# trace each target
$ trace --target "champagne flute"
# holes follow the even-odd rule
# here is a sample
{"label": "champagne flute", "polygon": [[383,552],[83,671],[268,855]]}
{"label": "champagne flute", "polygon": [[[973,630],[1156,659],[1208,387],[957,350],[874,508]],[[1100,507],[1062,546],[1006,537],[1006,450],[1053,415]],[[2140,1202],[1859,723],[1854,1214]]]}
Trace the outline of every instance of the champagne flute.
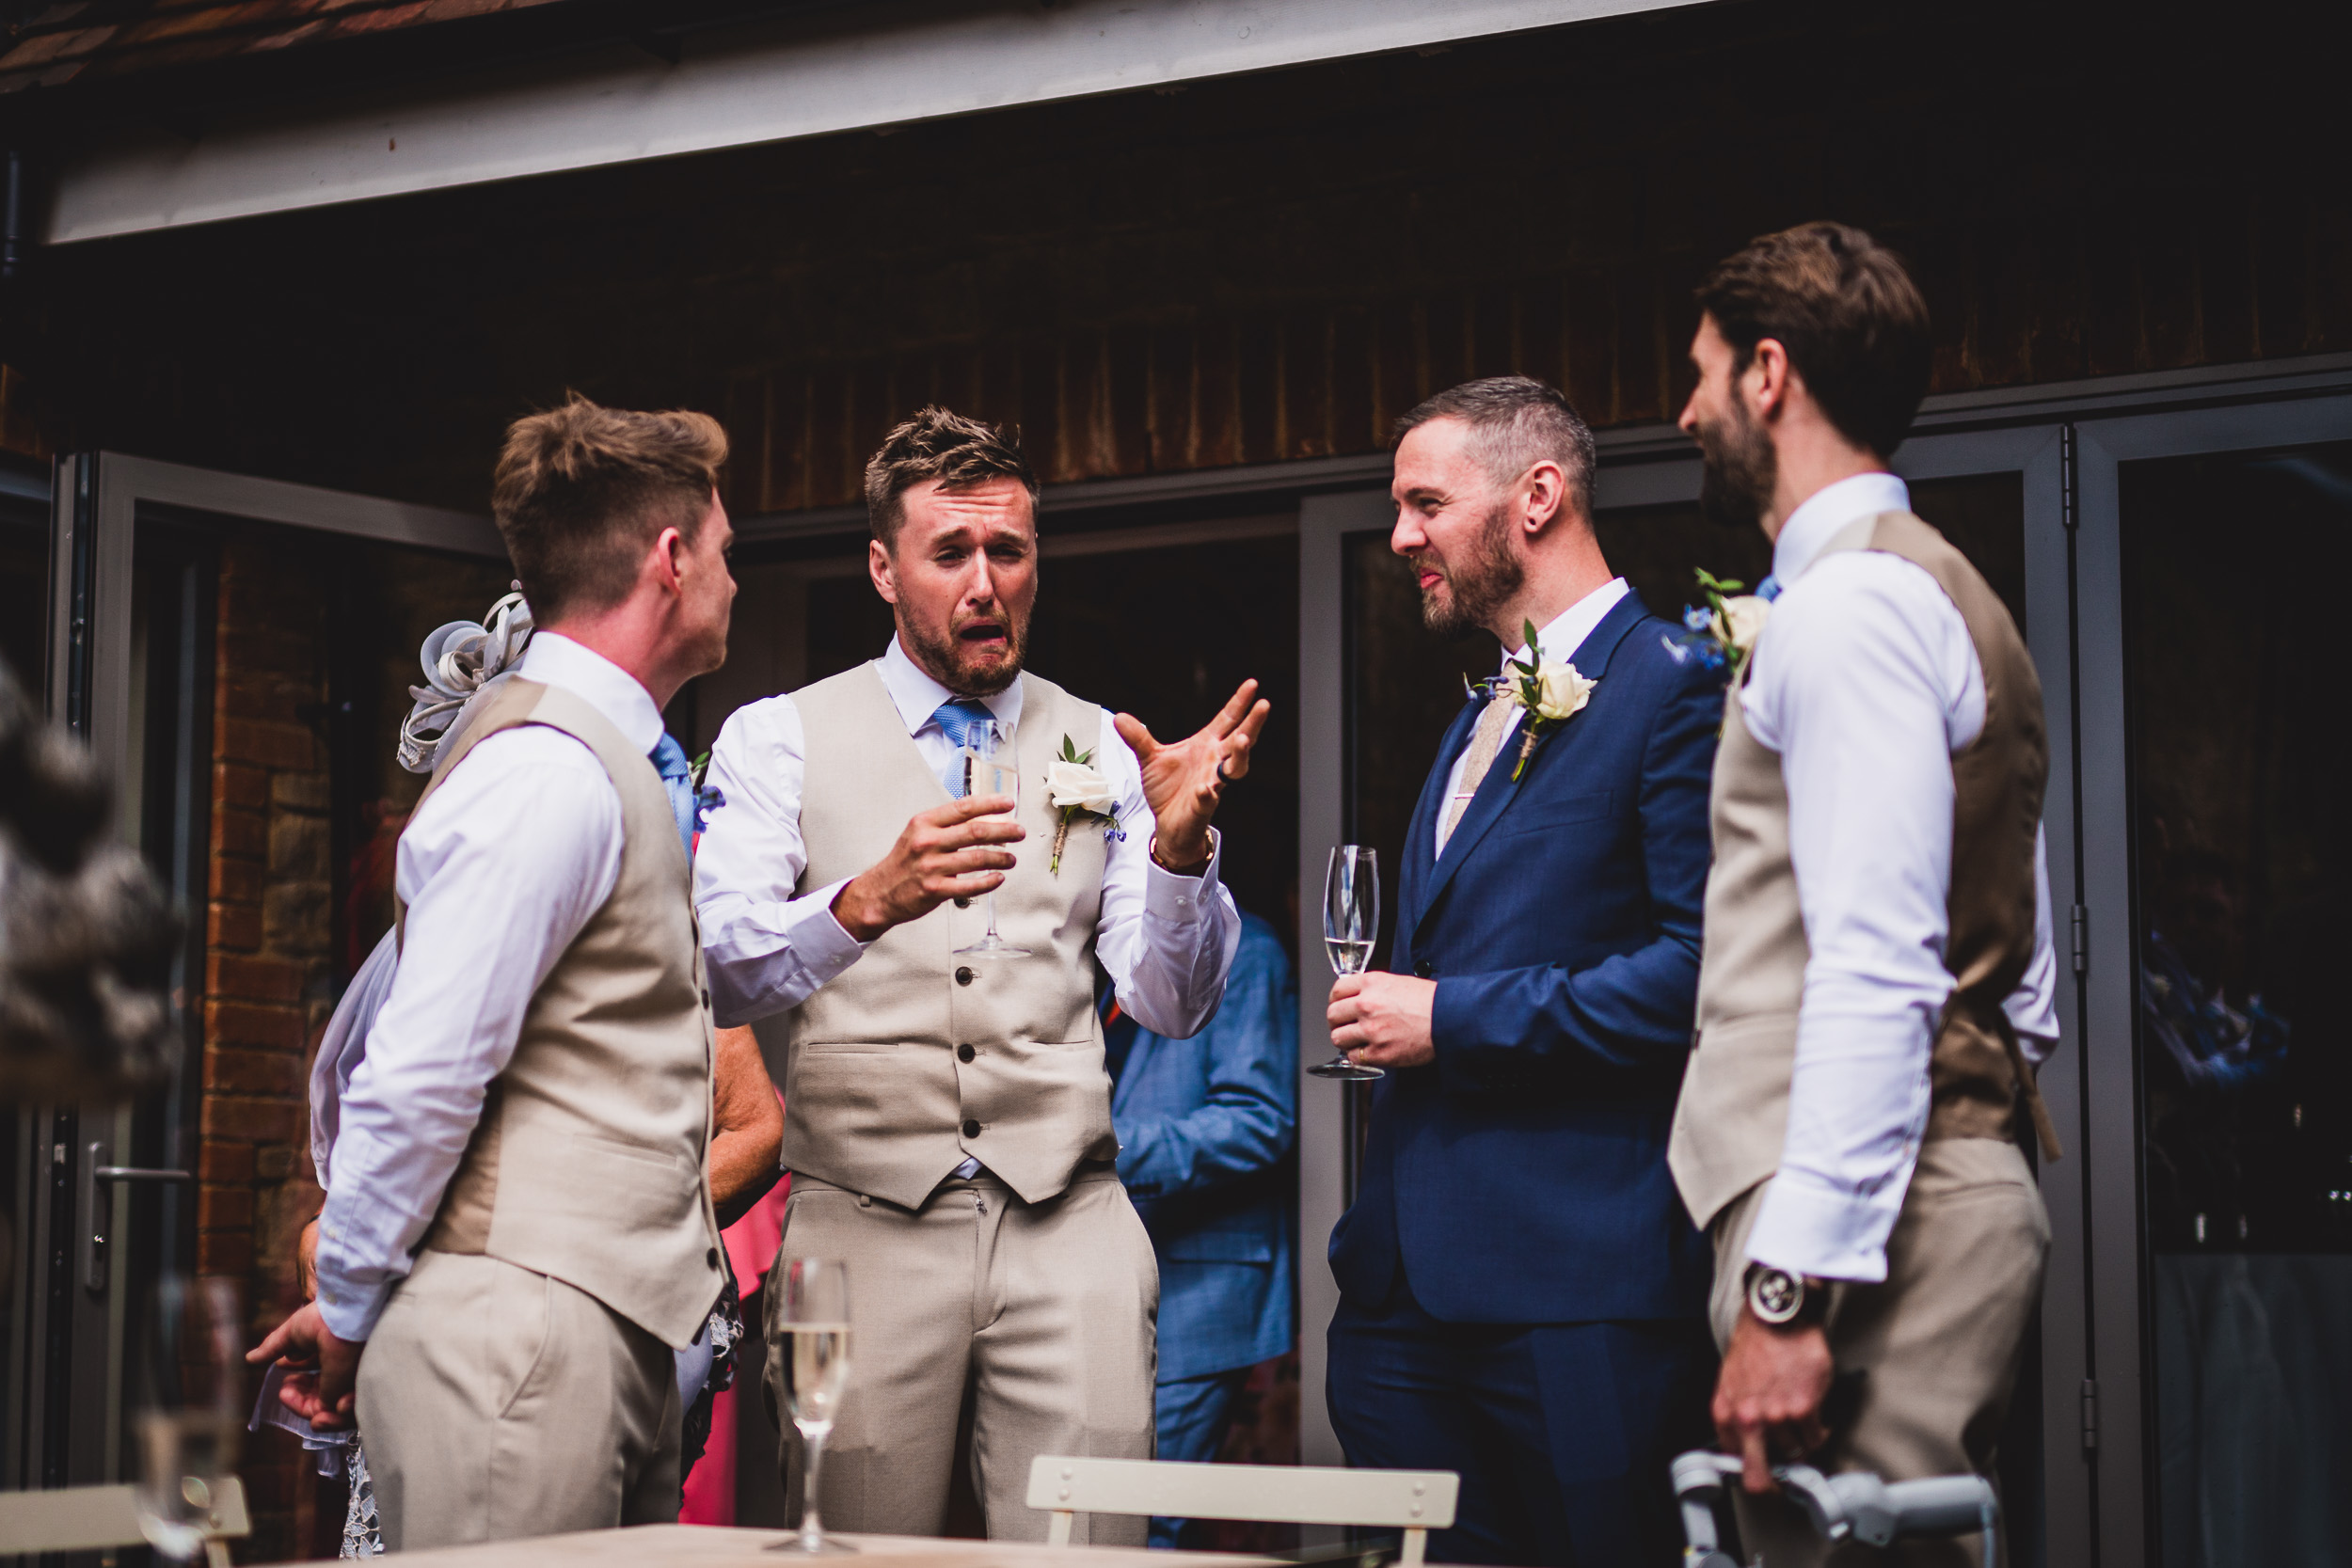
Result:
{"label": "champagne flute", "polygon": [[[974,721],[966,730],[965,772],[968,795],[1000,795],[1013,798],[1016,803],[1012,812],[1001,817],[987,817],[978,820],[1017,820],[1019,785],[1017,753],[1011,734],[993,720]],[[979,941],[953,951],[957,956],[989,953],[1024,957],[1031,951],[1004,941],[997,932],[995,893],[993,888],[986,895],[987,929]]]}
{"label": "champagne flute", "polygon": [[[1327,951],[1333,970],[1340,974],[1362,974],[1369,966],[1379,929],[1379,898],[1376,854],[1371,847],[1340,844],[1330,852],[1323,911]],[[1375,1080],[1385,1075],[1381,1068],[1354,1063],[1343,1055],[1307,1069],[1314,1076],[1347,1081]]]}
{"label": "champagne flute", "polygon": [[216,1522],[214,1514],[226,1481],[234,1472],[245,1382],[242,1324],[237,1289],[230,1278],[170,1275],[157,1281],[142,1333],[142,1388],[133,1418],[140,1474],[133,1494],[134,1512],[143,1534],[160,1559],[186,1564],[204,1560]]}
{"label": "champagne flute", "polygon": [[846,1387],[850,1363],[850,1318],[845,1263],[834,1259],[795,1259],[782,1261],[769,1275],[768,1288],[782,1292],[771,1326],[785,1338],[778,1354],[784,1402],[803,1442],[803,1514],[799,1535],[770,1549],[817,1555],[853,1553],[856,1547],[824,1534],[819,1514],[818,1492],[823,1448],[836,1418]]}

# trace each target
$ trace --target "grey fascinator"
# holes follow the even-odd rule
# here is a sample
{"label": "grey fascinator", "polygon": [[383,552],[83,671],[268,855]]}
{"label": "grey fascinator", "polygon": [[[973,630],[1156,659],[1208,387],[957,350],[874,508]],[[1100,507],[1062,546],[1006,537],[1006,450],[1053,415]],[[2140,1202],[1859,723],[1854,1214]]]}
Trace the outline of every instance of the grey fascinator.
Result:
{"label": "grey fascinator", "polygon": [[416,704],[401,727],[397,758],[405,769],[416,773],[431,773],[441,750],[461,736],[481,698],[504,681],[518,663],[534,629],[530,608],[518,590],[497,600],[482,622],[453,622],[437,628],[421,645],[421,662],[427,685],[409,688]]}

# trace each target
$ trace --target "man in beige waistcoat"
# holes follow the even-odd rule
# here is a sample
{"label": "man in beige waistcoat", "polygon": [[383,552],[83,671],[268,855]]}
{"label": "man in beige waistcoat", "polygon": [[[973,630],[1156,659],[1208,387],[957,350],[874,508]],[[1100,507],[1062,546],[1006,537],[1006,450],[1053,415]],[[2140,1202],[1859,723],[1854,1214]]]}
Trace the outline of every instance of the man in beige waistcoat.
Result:
{"label": "man in beige waistcoat", "polygon": [[397,849],[399,967],[342,1102],[316,1259],[318,1295],[260,1349],[316,1359],[287,1402],[320,1426],[346,1424],[357,1405],[387,1548],[415,1549],[667,1520],[677,1516],[681,1408],[675,1356],[701,1333],[723,1282],[705,1166],[712,1122],[712,1033],[688,864],[692,795],[682,751],[663,731],[660,710],[686,681],[721,664],[734,590],[725,557],[732,532],[714,488],[725,437],[707,416],[616,412],[578,400],[514,425],[495,474],[494,511],[538,627],[521,663],[450,736]]}
{"label": "man in beige waistcoat", "polygon": [[[893,610],[898,632],[881,657],[815,685],[739,708],[717,737],[709,778],[722,794],[696,862],[697,888],[718,1019],[728,1025],[787,1011],[784,1163],[794,1174],[782,1255],[845,1259],[851,1296],[851,1371],[818,1482],[824,1523],[850,1529],[934,1535],[944,1528],[960,1418],[968,1412],[975,1486],[992,1538],[1043,1540],[1048,1518],[1024,1502],[1032,1457],[1048,1453],[1142,1458],[1152,1455],[1157,1271],[1151,1242],[1120,1183],[1094,980],[1098,961],[1127,1013],[1170,1039],[1196,1036],[1216,1011],[1241,932],[1209,822],[1227,781],[1241,776],[1268,708],[1247,682],[1207,728],[1172,745],[1022,669],[1037,581],[1036,481],[1012,434],[929,407],[893,431],[866,468],[871,582]],[[968,789],[967,744],[992,725],[1017,768],[1017,800]],[[1104,1515],[1077,1525],[1094,1543],[1144,1544],[1146,1520]],[[778,1391],[780,1340],[771,1289],[769,1382]],[[974,951],[993,923],[1009,950]]]}
{"label": "man in beige waistcoat", "polygon": [[[1773,543],[1773,575],[1749,613],[1763,620],[1732,680],[1711,790],[1714,863],[1707,890],[1696,1041],[1673,1125],[1668,1158],[1680,1193],[1717,1252],[1711,1316],[1724,1356],[1712,1410],[1721,1442],[1746,1459],[1739,1511],[1745,1548],[1776,1568],[1829,1557],[1767,1473],[1776,1458],[1901,1479],[1970,1471],[1988,1475],[2049,1245],[2046,1215],[2019,1136],[2030,1124],[2056,1158],[2032,1069],[2058,1033],[2040,822],[2047,762],[2040,684],[2010,613],[1967,559],[1910,511],[1906,485],[1886,468],[1927,388],[1931,349],[1926,307],[1899,261],[1858,230],[1817,223],[1759,239],[1717,266],[1698,291],[1697,386],[1680,420],[1706,459],[1702,506],[1720,521],[1759,524]],[[1910,1563],[1976,1563],[1979,1542],[1909,1543],[1887,1555]],[[1876,1560],[1856,1544],[1836,1560]]]}

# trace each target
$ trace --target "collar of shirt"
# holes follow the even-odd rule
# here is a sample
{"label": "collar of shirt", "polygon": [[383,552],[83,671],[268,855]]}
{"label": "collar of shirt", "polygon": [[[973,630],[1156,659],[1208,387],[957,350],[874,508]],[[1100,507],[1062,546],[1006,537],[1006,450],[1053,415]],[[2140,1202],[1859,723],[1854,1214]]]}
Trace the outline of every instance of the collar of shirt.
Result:
{"label": "collar of shirt", "polygon": [[[1629,589],[1624,578],[1616,578],[1588,594],[1537,632],[1537,640],[1546,656],[1566,662]],[[1503,657],[1502,674],[1508,679],[1510,661],[1526,657],[1527,650],[1522,646]]]}
{"label": "collar of shirt", "polygon": [[[911,736],[920,734],[942,704],[961,699],[964,694],[954,692],[935,680],[906,654],[896,635],[883,655],[874,664]],[[1017,730],[1022,705],[1022,684],[1017,678],[1001,692],[980,700],[1006,730]]]}
{"label": "collar of shirt", "polygon": [[1909,511],[1908,484],[1895,474],[1880,471],[1854,475],[1823,487],[1798,506],[1788,516],[1774,543],[1773,575],[1784,589],[1793,583],[1844,527],[1862,516],[1891,511]]}
{"label": "collar of shirt", "polygon": [[588,702],[639,751],[650,753],[664,735],[663,721],[648,691],[635,677],[597,653],[561,634],[542,630],[535,632],[516,673],[522,678],[560,687]]}

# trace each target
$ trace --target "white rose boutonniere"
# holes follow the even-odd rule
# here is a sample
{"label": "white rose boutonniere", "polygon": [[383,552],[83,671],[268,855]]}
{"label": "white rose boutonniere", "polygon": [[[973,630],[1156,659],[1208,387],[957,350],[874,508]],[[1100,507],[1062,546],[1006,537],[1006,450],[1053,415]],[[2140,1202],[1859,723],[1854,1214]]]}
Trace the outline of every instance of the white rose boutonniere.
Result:
{"label": "white rose boutonniere", "polygon": [[1071,737],[1064,735],[1061,754],[1051,762],[1046,782],[1049,804],[1059,816],[1049,862],[1049,874],[1057,875],[1059,863],[1073,822],[1082,816],[1096,817],[1116,828],[1116,800],[1106,777],[1091,765],[1093,751],[1079,752]]}
{"label": "white rose boutonniere", "polygon": [[1543,654],[1533,620],[1525,624],[1527,657],[1509,661],[1500,684],[1503,690],[1525,710],[1520,746],[1511,775],[1512,783],[1519,782],[1537,746],[1548,733],[1565,724],[1587,705],[1598,682],[1581,675],[1573,664],[1551,659]]}
{"label": "white rose boutonniere", "polygon": [[1723,579],[1700,568],[1695,575],[1705,605],[1685,608],[1682,631],[1665,636],[1665,647],[1679,662],[1696,658],[1704,668],[1725,671],[1729,681],[1736,683],[1766,624],[1779,587],[1769,576],[1754,594],[1742,593],[1745,584],[1738,579]]}

